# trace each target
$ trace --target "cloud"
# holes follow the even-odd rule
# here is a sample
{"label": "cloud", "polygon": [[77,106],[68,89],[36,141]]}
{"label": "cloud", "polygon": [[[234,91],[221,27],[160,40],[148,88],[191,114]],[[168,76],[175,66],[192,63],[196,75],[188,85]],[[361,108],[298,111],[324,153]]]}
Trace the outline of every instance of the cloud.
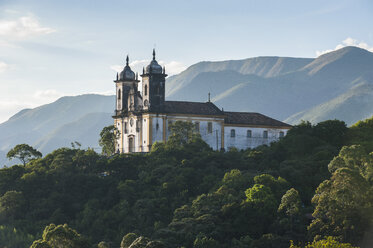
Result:
{"label": "cloud", "polygon": [[[174,75],[179,73],[183,71],[187,68],[183,63],[176,61],[164,62],[166,61],[159,61],[159,63],[162,67],[165,66],[166,68],[166,73],[169,75]],[[134,72],[142,73],[143,67],[146,67],[150,62],[150,60],[137,60],[133,61],[129,64],[131,68]],[[109,67],[118,73],[122,71],[124,67],[124,65],[113,65]]]}
{"label": "cloud", "polygon": [[0,61],[0,73],[2,73],[6,71],[10,68],[10,66],[4,62]]}
{"label": "cloud", "polygon": [[36,91],[33,95],[33,98],[35,98],[35,100],[42,101],[44,102],[45,101],[55,100],[63,96],[63,94],[53,89],[49,89],[45,90],[40,90]]}
{"label": "cloud", "polygon": [[0,20],[0,36],[7,38],[11,38],[22,39],[34,36],[48,34],[55,32],[56,30],[52,28],[47,27],[43,27],[39,22],[37,18],[31,15],[21,17],[16,20]]}
{"label": "cloud", "polygon": [[368,44],[364,42],[360,42],[357,40],[350,37],[349,37],[342,41],[342,43],[337,45],[334,49],[330,49],[322,51],[316,51],[316,53],[317,57],[330,52],[340,49],[347,46],[353,46],[368,50],[368,51],[373,52],[373,46],[369,46]]}
{"label": "cloud", "polygon": [[17,112],[25,108],[29,108],[30,106],[30,105],[19,102],[21,101],[11,100],[0,100],[0,123],[4,122],[8,120],[10,116],[14,115]]}
{"label": "cloud", "polygon": [[179,73],[183,71],[188,67],[186,66],[180,62],[176,61],[172,61],[167,63],[162,61],[160,61],[160,64],[166,68],[166,73],[170,75],[178,74]]}

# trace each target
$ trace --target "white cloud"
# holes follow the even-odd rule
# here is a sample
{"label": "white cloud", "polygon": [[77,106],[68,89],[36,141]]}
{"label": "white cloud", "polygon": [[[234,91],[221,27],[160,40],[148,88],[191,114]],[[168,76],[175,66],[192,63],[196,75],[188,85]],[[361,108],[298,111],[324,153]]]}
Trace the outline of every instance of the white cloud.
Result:
{"label": "white cloud", "polygon": [[167,63],[167,62],[160,61],[160,64],[166,68],[166,73],[170,75],[178,74],[179,73],[183,71],[188,67],[186,66],[180,62],[176,61],[172,61]]}
{"label": "white cloud", "polygon": [[349,37],[342,41],[342,43],[337,45],[334,49],[330,49],[322,51],[316,51],[316,55],[318,56],[334,51],[342,48],[348,46],[353,46],[368,50],[368,51],[373,52],[373,46],[369,46],[368,44],[364,42],[360,42],[357,40],[350,37]]}
{"label": "white cloud", "polygon": [[1,123],[9,119],[9,117],[13,115],[17,112],[25,108],[29,108],[30,106],[30,105],[22,103],[18,101],[12,100],[1,100],[0,103],[0,123]]}
{"label": "white cloud", "polygon": [[[165,66],[166,68],[166,73],[169,75],[174,75],[179,73],[183,71],[187,68],[185,65],[180,62],[176,61],[164,62],[166,61],[159,61],[159,63],[162,67]],[[135,60],[130,63],[130,66],[132,70],[136,73],[137,71],[140,75],[142,73],[143,67],[146,67],[150,62],[150,60]],[[124,67],[124,65],[113,65],[109,67],[118,73],[122,71]]]}
{"label": "white cloud", "polygon": [[0,61],[0,73],[2,73],[9,69],[11,67],[9,65],[4,62]]}
{"label": "white cloud", "polygon": [[55,100],[63,96],[63,94],[53,89],[48,89],[46,90],[40,90],[36,91],[33,95],[33,98],[38,101],[43,101],[41,102]]}
{"label": "white cloud", "polygon": [[53,32],[57,31],[55,29],[47,27],[43,27],[39,22],[37,18],[31,15],[27,16],[25,16],[21,17],[16,20],[0,20],[0,36],[2,36],[6,38],[27,38],[33,36],[53,33]]}
{"label": "white cloud", "polygon": [[83,94],[96,94],[109,96],[111,95],[115,95],[115,89],[111,89],[113,90],[101,91],[97,91],[86,93]]}
{"label": "white cloud", "polygon": [[111,69],[119,73],[120,72],[123,70],[123,66],[119,65],[111,65],[110,68]]}

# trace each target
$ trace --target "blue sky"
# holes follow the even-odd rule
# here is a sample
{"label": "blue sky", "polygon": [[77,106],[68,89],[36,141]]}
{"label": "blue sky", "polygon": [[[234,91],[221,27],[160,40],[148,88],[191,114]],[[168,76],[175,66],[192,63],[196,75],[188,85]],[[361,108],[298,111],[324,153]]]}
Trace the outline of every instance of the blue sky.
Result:
{"label": "blue sky", "polygon": [[373,51],[373,1],[345,0],[331,1],[319,0],[306,1],[294,0],[221,1],[199,0],[140,1],[112,0],[66,0],[62,1],[42,0],[0,0],[0,123],[21,109],[51,102],[64,95],[74,95],[86,93],[98,93],[109,94],[114,93],[114,83],[115,71],[121,68],[124,64],[126,54],[129,54],[133,69],[139,71],[151,57],[152,48],[156,47],[157,59],[165,64],[169,74],[174,74],[197,62],[204,60],[212,61],[264,56],[315,57],[323,52],[347,45],[356,45]]}

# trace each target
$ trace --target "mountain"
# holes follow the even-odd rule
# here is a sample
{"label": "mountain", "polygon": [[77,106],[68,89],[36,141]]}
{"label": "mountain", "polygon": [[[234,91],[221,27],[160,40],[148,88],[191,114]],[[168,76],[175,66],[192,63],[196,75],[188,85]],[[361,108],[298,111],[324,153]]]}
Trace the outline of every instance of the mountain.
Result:
{"label": "mountain", "polygon": [[[343,120],[349,125],[373,115],[373,57],[373,53],[356,47],[346,47],[315,58],[261,57],[238,60],[211,62],[201,62],[193,65],[184,71],[167,79],[166,86],[166,100],[206,101],[210,91],[213,103],[225,110],[259,112],[291,124],[296,124],[303,120],[308,120],[314,123],[329,119],[338,119]],[[71,97],[62,97],[55,102],[32,109],[22,110],[0,125],[0,164],[4,164],[6,152],[16,144],[27,143],[41,150],[44,154],[62,146],[70,146],[71,142],[76,141],[81,142],[83,147],[98,147],[99,133],[103,127],[113,123],[111,116],[114,109],[115,97],[96,95],[91,94]]]}
{"label": "mountain", "polygon": [[76,141],[81,143],[84,148],[90,147],[94,148],[98,148],[98,144],[99,134],[103,127],[113,123],[111,116],[114,108],[115,96],[107,96],[91,94],[85,95],[63,97],[52,103],[35,108],[22,110],[0,125],[0,165],[6,162],[4,154],[10,149],[17,144],[26,143],[31,145],[38,149],[44,154],[51,152],[57,148],[66,146],[70,147],[72,142]]}
{"label": "mountain", "polygon": [[[302,58],[260,57],[234,61],[210,62],[203,62],[195,64],[183,72],[168,79],[167,84],[168,88],[166,94],[169,100],[183,100],[206,101],[208,92],[210,92],[214,103],[226,110],[245,111],[253,111],[262,113],[281,120],[291,120],[292,125],[301,121],[293,115],[307,117],[301,114],[322,104],[329,105],[329,113],[334,106],[329,101],[345,94],[353,94],[356,85],[358,80],[373,71],[373,54],[366,50],[355,47],[346,47],[314,59]],[[361,109],[355,116],[343,115],[345,121],[350,124],[358,118],[364,118],[373,114],[373,111]],[[328,113],[317,112],[321,116],[317,120],[328,119]],[[373,81],[370,77],[365,83],[370,85]],[[343,109],[334,109],[339,113]]]}
{"label": "mountain", "polygon": [[317,123],[327,119],[332,119],[345,120],[348,125],[352,125],[358,121],[364,119],[371,117],[373,114],[372,105],[373,107],[373,87],[372,80],[367,81],[361,77],[353,82],[357,85],[354,86],[346,92],[326,102],[304,111],[295,114],[287,118],[284,122],[291,123],[298,123],[302,120],[307,120],[313,123]]}

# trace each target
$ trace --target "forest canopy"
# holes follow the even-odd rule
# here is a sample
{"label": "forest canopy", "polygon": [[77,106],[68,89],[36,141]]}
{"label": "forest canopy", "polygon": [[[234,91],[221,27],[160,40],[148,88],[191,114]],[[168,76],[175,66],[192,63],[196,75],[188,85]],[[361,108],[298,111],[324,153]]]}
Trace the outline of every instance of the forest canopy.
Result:
{"label": "forest canopy", "polygon": [[[244,150],[214,151],[197,135],[183,130],[169,142],[155,144],[149,154],[111,154],[110,144],[105,156],[90,150],[84,150],[79,147],[61,148],[41,158],[32,159],[24,164],[0,169],[0,247],[16,248],[21,247],[56,247],[56,241],[72,247],[219,247],[259,248],[278,247],[320,247],[324,244],[331,244],[335,247],[345,247],[362,246],[369,242],[373,221],[373,120],[369,119],[347,128],[344,122],[333,120],[322,122],[316,125],[305,122],[293,127],[283,139],[270,145]],[[178,125],[175,132],[188,126]],[[113,130],[109,128],[105,134],[113,135]]]}

